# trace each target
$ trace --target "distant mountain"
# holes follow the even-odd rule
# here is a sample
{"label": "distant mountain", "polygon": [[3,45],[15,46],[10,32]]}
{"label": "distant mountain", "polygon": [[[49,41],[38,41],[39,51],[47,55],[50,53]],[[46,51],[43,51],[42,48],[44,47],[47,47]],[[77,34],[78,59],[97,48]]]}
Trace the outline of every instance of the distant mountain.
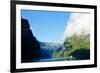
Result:
{"label": "distant mountain", "polygon": [[41,54],[41,58],[44,59],[48,59],[53,58],[53,56],[54,52],[58,51],[59,50],[57,49],[62,50],[62,48],[63,44],[56,43],[46,42],[39,42],[40,44],[41,50],[42,48]]}
{"label": "distant mountain", "polygon": [[40,47],[43,49],[49,49],[53,50],[53,51],[58,49],[58,48],[62,46],[62,44],[56,43],[44,42],[40,42]]}

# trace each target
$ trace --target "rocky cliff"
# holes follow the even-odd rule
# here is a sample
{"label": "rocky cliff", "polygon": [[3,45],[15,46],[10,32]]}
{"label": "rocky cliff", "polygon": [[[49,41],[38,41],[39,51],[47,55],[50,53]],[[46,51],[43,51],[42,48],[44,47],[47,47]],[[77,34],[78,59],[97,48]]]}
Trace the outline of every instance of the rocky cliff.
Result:
{"label": "rocky cliff", "polygon": [[26,19],[21,18],[21,62],[31,62],[37,60],[35,61],[39,60],[40,56],[40,52],[41,50],[40,45],[38,41],[32,33],[31,29],[30,31],[30,26],[28,20]]}

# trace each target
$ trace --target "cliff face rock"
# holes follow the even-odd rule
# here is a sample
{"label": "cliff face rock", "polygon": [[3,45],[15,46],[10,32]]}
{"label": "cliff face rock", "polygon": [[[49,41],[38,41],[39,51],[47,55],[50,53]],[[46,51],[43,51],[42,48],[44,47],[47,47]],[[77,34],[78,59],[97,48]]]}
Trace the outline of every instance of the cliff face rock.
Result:
{"label": "cliff face rock", "polygon": [[37,60],[35,61],[39,60],[40,56],[40,52],[41,50],[39,42],[37,40],[34,35],[33,36],[31,29],[30,31],[30,26],[28,20],[21,18],[21,62],[31,62]]}
{"label": "cliff face rock", "polygon": [[90,59],[90,49],[86,49],[82,48],[78,50],[77,50],[71,54],[71,55],[77,59],[78,60],[85,60]]}

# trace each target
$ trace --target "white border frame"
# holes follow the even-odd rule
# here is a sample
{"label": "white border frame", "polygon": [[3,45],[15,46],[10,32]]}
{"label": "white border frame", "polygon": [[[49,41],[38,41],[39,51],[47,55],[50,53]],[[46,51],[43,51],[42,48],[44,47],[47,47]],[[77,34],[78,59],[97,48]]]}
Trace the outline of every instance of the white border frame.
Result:
{"label": "white border frame", "polygon": [[[94,9],[77,8],[71,7],[73,8],[69,7],[59,7],[45,6],[41,6],[37,5],[39,6],[33,5],[18,5],[17,3],[16,8],[16,69],[21,69],[30,68],[34,68],[49,67],[66,66],[81,65],[85,65],[94,64]],[[91,41],[90,45],[91,49],[90,52],[90,60],[75,61],[64,61],[50,62],[44,62],[30,63],[21,63],[21,9],[34,10],[38,10],[53,11],[60,11],[75,12],[89,12],[90,14],[90,22],[91,20],[90,25],[91,23],[90,30],[90,43]]]}

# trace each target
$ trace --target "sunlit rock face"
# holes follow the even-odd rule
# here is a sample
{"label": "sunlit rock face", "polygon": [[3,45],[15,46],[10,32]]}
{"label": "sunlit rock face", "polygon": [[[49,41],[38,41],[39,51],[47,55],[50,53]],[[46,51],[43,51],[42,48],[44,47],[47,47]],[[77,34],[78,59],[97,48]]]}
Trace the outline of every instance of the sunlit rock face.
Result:
{"label": "sunlit rock face", "polygon": [[66,29],[64,33],[64,39],[67,37],[69,37],[73,35],[73,34],[77,34],[77,35],[82,33],[83,32],[87,34],[89,34],[90,30],[89,26],[90,28],[90,14],[88,13],[71,13],[68,23]]}

